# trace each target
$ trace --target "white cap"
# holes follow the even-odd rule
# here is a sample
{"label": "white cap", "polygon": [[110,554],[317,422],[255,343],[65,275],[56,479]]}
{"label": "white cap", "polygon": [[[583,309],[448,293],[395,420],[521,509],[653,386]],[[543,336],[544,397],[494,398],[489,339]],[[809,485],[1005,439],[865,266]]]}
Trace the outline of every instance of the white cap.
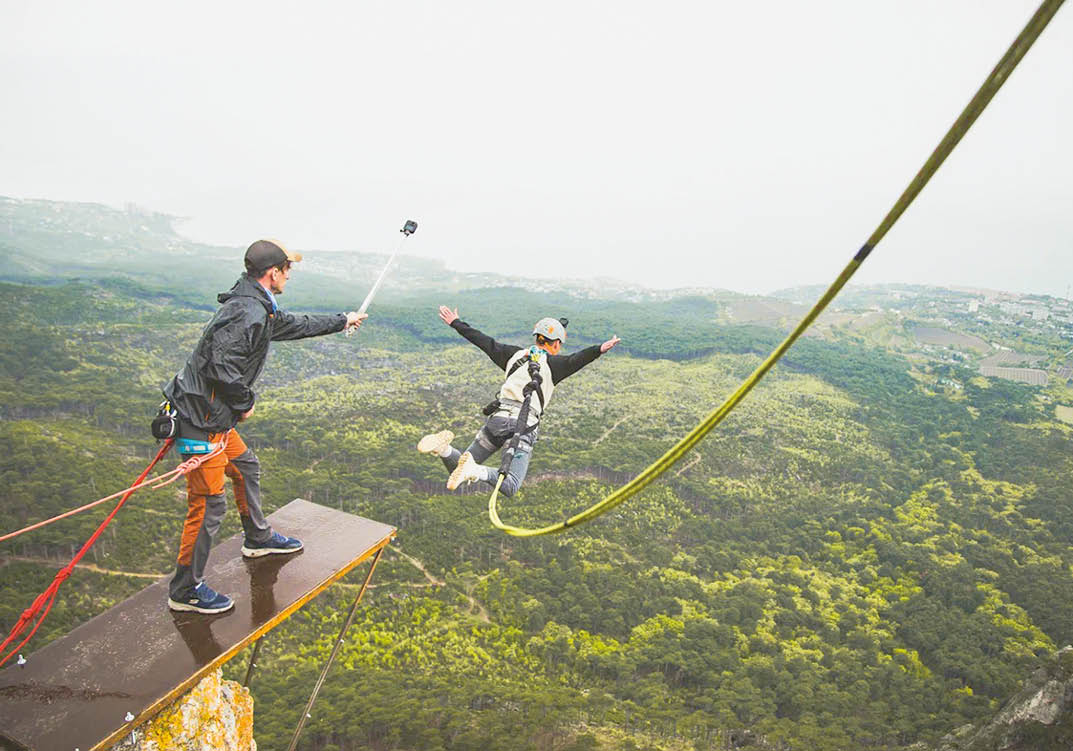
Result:
{"label": "white cap", "polygon": [[535,325],[533,331],[533,335],[541,335],[550,340],[557,340],[565,342],[566,338],[565,324],[561,320],[549,317],[545,317],[538,321]]}

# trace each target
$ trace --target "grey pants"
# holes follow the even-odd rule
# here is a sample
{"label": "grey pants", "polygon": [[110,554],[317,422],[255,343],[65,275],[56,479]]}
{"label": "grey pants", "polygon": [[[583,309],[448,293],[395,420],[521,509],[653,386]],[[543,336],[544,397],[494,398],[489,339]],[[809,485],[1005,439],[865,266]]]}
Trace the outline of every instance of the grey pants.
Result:
{"label": "grey pants", "polygon": [[[498,474],[498,467],[494,468],[481,464],[513,437],[517,422],[517,418],[497,413],[490,416],[476,435],[474,440],[466,450],[478,463],[483,474],[482,482],[494,487]],[[520,438],[518,448],[513,457],[506,475],[499,491],[506,497],[512,496],[520,487],[526,475],[533,447],[538,438],[539,427]],[[462,453],[452,447],[451,455],[441,458],[449,473],[454,470]]]}
{"label": "grey pants", "polygon": [[[218,469],[212,472],[206,467],[196,470],[204,473],[207,484],[215,488],[216,484],[222,492],[204,495],[204,509],[199,521],[195,512],[201,502],[188,490],[188,498],[191,505],[180,546],[179,562],[169,587],[169,596],[176,601],[192,597],[194,589],[204,580],[204,571],[213,542],[220,528],[226,509],[225,495],[222,491],[225,476],[231,479],[236,502],[246,539],[255,542],[264,542],[272,536],[272,530],[263,513],[261,505],[260,464],[252,450],[248,449],[229,461],[221,474]],[[191,457],[184,455],[184,460]]]}

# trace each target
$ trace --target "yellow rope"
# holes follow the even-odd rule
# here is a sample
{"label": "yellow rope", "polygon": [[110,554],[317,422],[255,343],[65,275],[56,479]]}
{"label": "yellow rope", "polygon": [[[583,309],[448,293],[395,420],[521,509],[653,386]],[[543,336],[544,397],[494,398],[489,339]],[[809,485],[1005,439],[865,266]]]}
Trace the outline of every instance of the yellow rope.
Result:
{"label": "yellow rope", "polygon": [[538,528],[523,528],[504,524],[497,513],[497,499],[504,475],[500,476],[489,499],[488,514],[493,526],[513,536],[526,537],[555,533],[588,521],[610,510],[644,488],[677,462],[732,411],[814,321],[840,291],[931,178],[979,116],[1061,6],[1064,0],[1045,0],[948,131],[940,143],[864,245],[823,295],[790,334],[723,403],[668,451],[631,481],[592,506],[562,522]]}

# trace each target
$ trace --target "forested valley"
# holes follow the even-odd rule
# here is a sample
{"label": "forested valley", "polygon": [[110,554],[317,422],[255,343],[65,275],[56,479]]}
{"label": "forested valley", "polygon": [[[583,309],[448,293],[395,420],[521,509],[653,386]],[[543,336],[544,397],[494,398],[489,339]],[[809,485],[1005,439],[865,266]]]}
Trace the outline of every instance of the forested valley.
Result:
{"label": "forested valley", "polygon": [[[790,323],[740,323],[727,316],[729,293],[602,297],[571,289],[542,290],[523,281],[459,275],[408,260],[357,336],[275,343],[260,386],[256,415],[240,429],[263,463],[267,511],[300,497],[399,527],[303,736],[302,749],[578,751],[582,749],[903,749],[991,715],[1039,662],[1073,640],[1073,516],[1071,427],[1055,418],[1055,404],[1073,404],[1066,381],[1035,387],[980,376],[964,365],[905,351],[901,323],[885,338],[827,325],[798,343],[731,416],[656,484],[599,519],[556,536],[517,540],[489,526],[484,492],[445,492],[442,465],[413,448],[422,434],[449,427],[465,446],[503,375],[484,355],[438,321],[436,305],[458,306],[463,319],[505,341],[524,344],[533,321],[545,315],[570,317],[568,352],[618,334],[624,343],[555,389],[524,490],[500,507],[505,522],[546,524],[585,508],[643,469],[721,402],[787,332]],[[123,488],[157,450],[148,428],[165,382],[182,366],[223,291],[241,271],[241,250],[197,246],[174,234],[165,218],[88,206],[4,201],[0,225],[0,462],[0,507],[6,532]],[[68,582],[32,646],[36,649],[171,571],[186,504],[181,486],[135,496]],[[252,686],[259,749],[284,749],[362,576],[361,567],[266,638]],[[107,513],[103,507],[0,545],[0,626],[5,632]],[[280,302],[293,311],[332,312],[354,308],[368,289],[368,274],[348,280],[318,266],[311,250]],[[241,654],[225,671],[241,680],[247,657]],[[240,531],[233,507],[219,537]]]}

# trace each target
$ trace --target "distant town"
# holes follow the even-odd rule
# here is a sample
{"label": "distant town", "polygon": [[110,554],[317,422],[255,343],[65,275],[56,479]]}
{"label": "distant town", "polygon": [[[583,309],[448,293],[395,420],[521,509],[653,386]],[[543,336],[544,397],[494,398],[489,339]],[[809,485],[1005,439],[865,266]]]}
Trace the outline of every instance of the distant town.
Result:
{"label": "distant town", "polygon": [[[1041,387],[1052,385],[1073,386],[1073,300],[971,288],[943,288],[912,285],[878,285],[847,288],[837,301],[840,306],[823,317],[829,328],[854,334],[899,351],[916,360],[951,363],[975,371],[986,378],[999,378]],[[804,288],[777,292],[777,298],[804,305],[817,288]],[[964,386],[957,377],[943,376],[937,384],[958,391]]]}

